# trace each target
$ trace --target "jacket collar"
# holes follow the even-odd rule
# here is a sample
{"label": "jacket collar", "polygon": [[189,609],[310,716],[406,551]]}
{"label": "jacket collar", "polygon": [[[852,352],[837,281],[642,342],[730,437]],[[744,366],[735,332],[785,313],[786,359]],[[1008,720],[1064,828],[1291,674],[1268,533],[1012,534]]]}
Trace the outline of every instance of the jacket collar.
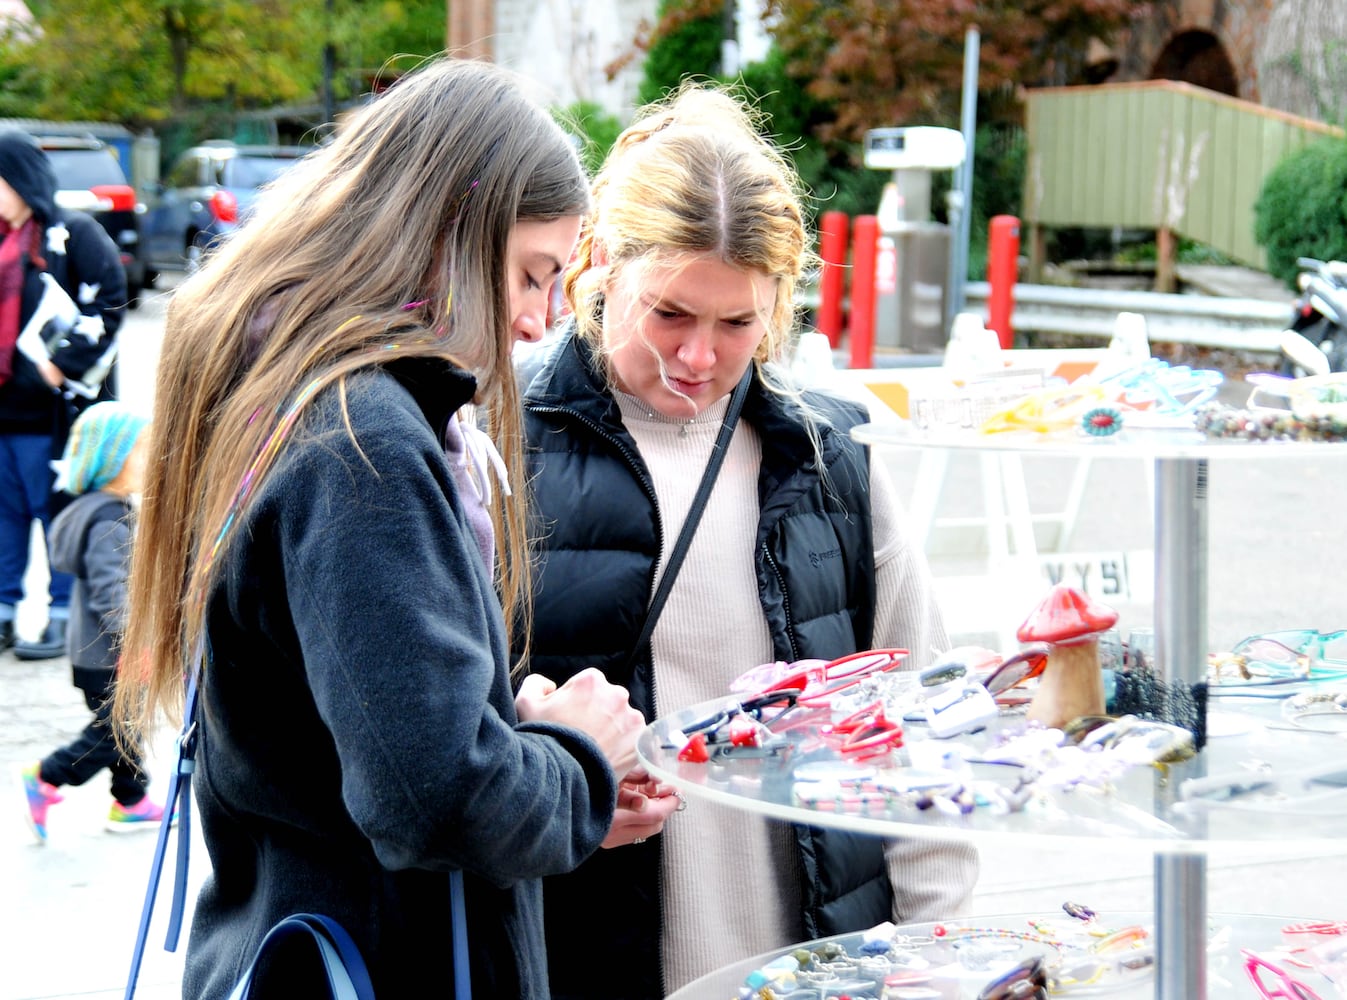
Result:
{"label": "jacket collar", "polygon": [[478,386],[474,376],[447,359],[425,356],[402,358],[387,363],[382,367],[409,392],[437,436],[442,439],[448,421],[456,411],[473,399]]}

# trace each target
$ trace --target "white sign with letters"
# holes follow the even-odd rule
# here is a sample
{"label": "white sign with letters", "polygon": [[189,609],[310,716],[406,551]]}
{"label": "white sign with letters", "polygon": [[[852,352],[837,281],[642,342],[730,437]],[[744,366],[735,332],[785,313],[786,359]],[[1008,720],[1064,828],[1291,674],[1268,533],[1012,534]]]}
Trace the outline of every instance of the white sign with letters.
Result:
{"label": "white sign with letters", "polygon": [[1153,601],[1154,555],[1152,550],[1081,553],[1045,553],[1038,557],[1046,588],[1062,582],[1085,592],[1094,599],[1107,605],[1111,600],[1145,603]]}

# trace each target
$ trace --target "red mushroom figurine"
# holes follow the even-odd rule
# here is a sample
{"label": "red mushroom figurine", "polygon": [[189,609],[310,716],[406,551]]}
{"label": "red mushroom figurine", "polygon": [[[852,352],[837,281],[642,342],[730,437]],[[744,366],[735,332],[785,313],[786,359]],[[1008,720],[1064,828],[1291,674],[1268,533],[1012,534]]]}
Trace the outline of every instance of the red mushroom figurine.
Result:
{"label": "red mushroom figurine", "polygon": [[1080,716],[1104,714],[1105,698],[1102,672],[1098,649],[1098,635],[1116,624],[1119,616],[1115,610],[1092,600],[1087,594],[1064,583],[1053,585],[1047,596],[1019,627],[1016,637],[1022,642],[1040,642],[1049,644],[1048,659],[1026,717],[1050,727],[1060,727]]}

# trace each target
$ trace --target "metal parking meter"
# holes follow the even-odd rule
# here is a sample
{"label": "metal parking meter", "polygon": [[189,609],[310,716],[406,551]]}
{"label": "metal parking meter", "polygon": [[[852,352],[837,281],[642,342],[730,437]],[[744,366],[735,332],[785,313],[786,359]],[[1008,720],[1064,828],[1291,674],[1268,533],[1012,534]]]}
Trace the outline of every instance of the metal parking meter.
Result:
{"label": "metal parking meter", "polygon": [[867,168],[893,171],[892,180],[886,184],[878,212],[879,235],[875,269],[875,344],[930,353],[945,349],[945,298],[948,290],[950,231],[947,225],[931,220],[931,192],[933,171],[955,169],[965,161],[966,147],[962,133],[954,129],[926,126],[869,129],[865,138],[864,163]]}

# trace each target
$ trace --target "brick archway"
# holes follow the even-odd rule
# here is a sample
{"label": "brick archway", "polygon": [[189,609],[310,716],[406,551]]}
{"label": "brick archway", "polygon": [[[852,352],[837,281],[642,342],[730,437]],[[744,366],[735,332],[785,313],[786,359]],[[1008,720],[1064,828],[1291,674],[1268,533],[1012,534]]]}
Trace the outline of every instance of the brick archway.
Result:
{"label": "brick archway", "polygon": [[1232,62],[1220,40],[1210,32],[1199,30],[1188,30],[1180,33],[1171,38],[1155,59],[1149,75],[1150,79],[1165,79],[1185,82],[1231,96],[1240,96],[1239,79]]}

